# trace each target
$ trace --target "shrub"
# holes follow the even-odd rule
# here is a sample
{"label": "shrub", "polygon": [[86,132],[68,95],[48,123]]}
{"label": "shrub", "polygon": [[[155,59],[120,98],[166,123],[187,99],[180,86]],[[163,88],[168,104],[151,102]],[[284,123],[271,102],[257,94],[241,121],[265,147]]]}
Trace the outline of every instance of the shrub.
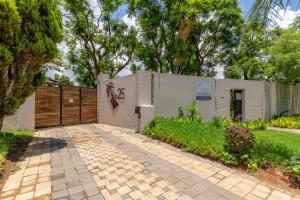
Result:
{"label": "shrub", "polygon": [[262,119],[257,119],[259,120],[248,120],[244,122],[243,122],[241,126],[247,128],[251,130],[266,130],[267,126],[267,122],[266,121]]}
{"label": "shrub", "polygon": [[229,151],[236,153],[239,155],[241,155],[245,153],[253,147],[255,143],[255,139],[253,134],[249,129],[232,125],[232,126],[227,127],[225,130],[225,138]]}
{"label": "shrub", "polygon": [[223,152],[222,158],[223,162],[227,165],[232,165],[237,166],[239,163],[238,158],[233,154],[227,152]]}
{"label": "shrub", "polygon": [[294,157],[292,157],[288,163],[285,170],[286,175],[287,175],[293,180],[300,183],[300,158]]}
{"label": "shrub", "polygon": [[199,116],[198,105],[194,100],[189,106],[188,104],[188,108],[189,118],[193,120],[191,121],[195,121]]}
{"label": "shrub", "polygon": [[274,119],[270,121],[271,125],[271,126],[276,127],[285,128],[296,129],[300,129],[300,116],[298,115],[294,115],[296,116],[283,117],[279,117],[281,118]]}

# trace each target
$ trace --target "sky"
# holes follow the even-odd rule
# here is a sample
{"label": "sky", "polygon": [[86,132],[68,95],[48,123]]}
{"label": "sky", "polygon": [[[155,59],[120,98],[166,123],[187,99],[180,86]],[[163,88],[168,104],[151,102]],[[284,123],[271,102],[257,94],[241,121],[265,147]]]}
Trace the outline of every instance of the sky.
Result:
{"label": "sky", "polygon": [[[290,6],[287,10],[280,10],[279,14],[280,12],[281,19],[276,20],[278,25],[283,28],[286,28],[291,24],[295,17],[300,16],[300,5],[298,5],[298,1],[294,1],[295,3]],[[239,4],[243,14],[246,19],[249,15],[249,13],[253,4],[255,0],[239,0]],[[120,9],[119,16],[121,18],[129,25],[133,25],[134,23],[131,19],[127,17],[127,9],[125,6]],[[71,80],[75,79],[73,72],[70,70],[65,70],[64,69],[63,74],[69,76]],[[130,70],[126,69],[122,71],[121,71],[119,75],[122,76],[130,75],[131,74]],[[217,78],[222,78],[224,77],[223,73],[223,69],[218,69],[218,73],[216,77]],[[47,73],[47,76],[54,78],[54,74],[58,72],[55,72],[52,71]],[[60,45],[60,50],[65,50],[65,45]],[[93,1],[95,0],[90,0]]]}

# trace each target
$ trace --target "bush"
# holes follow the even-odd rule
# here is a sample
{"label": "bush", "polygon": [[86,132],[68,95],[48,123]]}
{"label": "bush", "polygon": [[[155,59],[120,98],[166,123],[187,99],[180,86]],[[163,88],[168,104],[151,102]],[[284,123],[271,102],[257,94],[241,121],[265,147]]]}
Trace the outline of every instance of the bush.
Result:
{"label": "bush", "polygon": [[244,154],[253,147],[255,143],[255,139],[253,134],[249,129],[232,125],[232,126],[227,127],[225,130],[225,138],[229,151],[236,153],[240,156],[240,155]]}
{"label": "bush", "polygon": [[300,129],[300,117],[299,115],[296,115],[287,117],[282,117],[275,119],[274,119],[270,121],[271,125],[271,126],[276,127],[285,128],[296,129]]}
{"label": "bush", "polygon": [[251,130],[266,130],[267,126],[267,122],[266,121],[262,119],[257,119],[259,120],[248,120],[244,122],[242,122],[241,126],[247,128]]}
{"label": "bush", "polygon": [[293,181],[298,182],[300,183],[300,158],[294,157],[292,157],[288,163],[285,170],[286,175],[288,175]]}
{"label": "bush", "polygon": [[237,166],[239,163],[238,158],[233,154],[227,152],[223,152],[223,156],[222,158],[223,162],[227,165],[232,165]]}

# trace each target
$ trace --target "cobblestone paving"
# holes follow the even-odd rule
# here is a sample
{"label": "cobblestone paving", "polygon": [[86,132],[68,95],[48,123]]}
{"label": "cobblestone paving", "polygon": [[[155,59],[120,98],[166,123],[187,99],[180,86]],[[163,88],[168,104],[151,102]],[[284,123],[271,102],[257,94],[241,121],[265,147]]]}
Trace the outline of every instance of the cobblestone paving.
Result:
{"label": "cobblestone paving", "polygon": [[265,184],[253,177],[245,175],[216,163],[181,151],[166,144],[157,142],[139,134],[135,134],[133,130],[110,126],[109,125],[89,124],[41,130],[36,133],[36,137],[18,163],[19,169],[9,177],[0,194],[0,199],[110,199],[159,199],[176,199],[180,200],[191,199],[225,200],[244,199],[254,200],[258,199],[291,200],[300,199],[300,197],[286,191]]}

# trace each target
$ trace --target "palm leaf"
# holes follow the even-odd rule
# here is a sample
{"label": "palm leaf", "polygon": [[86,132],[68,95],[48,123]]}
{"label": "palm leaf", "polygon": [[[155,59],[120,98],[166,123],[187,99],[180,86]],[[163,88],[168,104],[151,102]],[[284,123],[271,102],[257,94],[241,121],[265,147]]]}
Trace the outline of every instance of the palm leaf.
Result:
{"label": "palm leaf", "polygon": [[279,16],[279,11],[283,9],[284,10],[286,10],[288,6],[292,4],[293,2],[298,1],[300,4],[300,0],[256,0],[250,12],[249,20],[253,22],[261,24],[266,27],[274,27],[277,25],[276,20],[281,18],[280,14]]}

